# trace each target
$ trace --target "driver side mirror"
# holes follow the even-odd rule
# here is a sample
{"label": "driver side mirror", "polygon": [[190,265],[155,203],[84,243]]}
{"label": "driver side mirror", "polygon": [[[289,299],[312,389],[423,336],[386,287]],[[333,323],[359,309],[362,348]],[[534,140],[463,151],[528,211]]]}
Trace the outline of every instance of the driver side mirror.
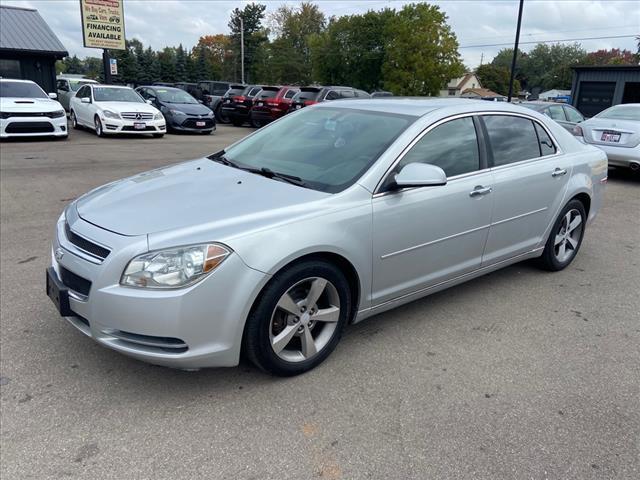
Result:
{"label": "driver side mirror", "polygon": [[82,97],[81,99],[81,103],[82,103],[86,104],[91,103],[91,99],[88,97]]}
{"label": "driver side mirror", "polygon": [[447,181],[446,174],[443,169],[435,165],[420,163],[410,163],[402,168],[402,170],[396,174],[391,188],[395,189],[430,186],[441,186],[446,185]]}
{"label": "driver side mirror", "polygon": [[57,93],[48,93],[49,98],[54,100],[58,98],[58,97]]}
{"label": "driver side mirror", "polygon": [[147,105],[148,104],[152,105],[154,103],[154,99],[150,99],[152,98],[146,100]]}

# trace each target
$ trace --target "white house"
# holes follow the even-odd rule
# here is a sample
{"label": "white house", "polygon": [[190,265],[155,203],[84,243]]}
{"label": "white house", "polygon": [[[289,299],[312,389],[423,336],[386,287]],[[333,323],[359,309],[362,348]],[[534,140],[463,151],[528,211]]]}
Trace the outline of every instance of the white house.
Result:
{"label": "white house", "polygon": [[441,90],[439,96],[442,97],[459,97],[464,90],[470,89],[481,88],[481,84],[477,76],[473,73],[469,72],[462,77],[453,79],[449,81],[445,88]]}

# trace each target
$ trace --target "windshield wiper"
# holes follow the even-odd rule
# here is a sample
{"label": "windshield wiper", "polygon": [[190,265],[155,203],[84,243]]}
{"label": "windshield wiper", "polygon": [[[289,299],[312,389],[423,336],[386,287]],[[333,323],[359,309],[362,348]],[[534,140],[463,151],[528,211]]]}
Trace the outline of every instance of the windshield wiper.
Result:
{"label": "windshield wiper", "polygon": [[282,173],[272,171],[271,169],[264,167],[260,169],[252,169],[251,171],[257,170],[254,173],[260,174],[268,178],[273,178],[281,180],[299,186],[305,187],[306,183],[299,177]]}
{"label": "windshield wiper", "polygon": [[265,167],[257,168],[240,165],[228,159],[223,155],[212,156],[208,157],[213,161],[215,161],[229,167],[235,168],[252,173],[264,176],[268,178],[281,180],[298,186],[305,187],[308,185],[299,177],[277,172]]}

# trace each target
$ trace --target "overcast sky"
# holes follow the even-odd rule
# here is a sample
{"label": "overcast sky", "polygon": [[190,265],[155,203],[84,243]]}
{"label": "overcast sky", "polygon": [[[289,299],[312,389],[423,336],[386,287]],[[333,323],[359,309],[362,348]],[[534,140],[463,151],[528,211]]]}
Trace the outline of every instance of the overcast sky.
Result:
{"label": "overcast sky", "polygon": [[[640,34],[640,1],[588,0],[525,0],[522,27],[521,42]],[[187,0],[124,0],[126,38],[138,38],[146,46],[150,45],[155,49],[181,44],[188,48],[192,48],[203,34],[228,33],[227,23],[232,10],[249,2],[240,1]],[[463,61],[470,69],[479,66],[482,55],[486,63],[504,46],[483,46],[489,44],[512,43],[514,39],[518,4],[518,0],[444,0],[428,2],[439,5],[448,16],[449,22],[458,38]],[[36,8],[71,53],[81,57],[102,55],[100,50],[83,48],[79,6],[79,0],[2,0],[2,4]],[[408,1],[382,0],[352,1],[348,0],[316,0],[327,17],[353,14],[389,7],[399,8]],[[579,41],[589,51],[606,48],[638,49],[634,37]],[[276,0],[259,2],[267,5],[268,13],[284,3],[295,5],[300,2]],[[526,51],[535,45],[523,44],[522,49]]]}

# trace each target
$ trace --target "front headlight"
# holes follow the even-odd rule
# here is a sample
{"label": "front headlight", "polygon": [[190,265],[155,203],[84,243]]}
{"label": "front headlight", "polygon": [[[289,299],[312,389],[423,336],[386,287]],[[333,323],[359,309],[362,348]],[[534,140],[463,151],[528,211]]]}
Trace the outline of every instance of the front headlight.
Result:
{"label": "front headlight", "polygon": [[64,110],[59,110],[57,111],[51,112],[46,115],[50,117],[51,118],[57,118],[64,117],[66,114]]}
{"label": "front headlight", "polygon": [[199,281],[217,268],[231,252],[229,249],[219,244],[203,244],[180,247],[143,254],[131,260],[123,272],[120,284],[124,286],[158,289],[172,289],[186,287]]}
{"label": "front headlight", "polygon": [[162,120],[164,118],[162,114],[162,113],[159,112],[154,115],[154,120]]}
{"label": "front headlight", "polygon": [[117,113],[113,112],[109,110],[103,110],[103,115],[108,118],[115,119],[119,119],[120,117],[121,116]]}

